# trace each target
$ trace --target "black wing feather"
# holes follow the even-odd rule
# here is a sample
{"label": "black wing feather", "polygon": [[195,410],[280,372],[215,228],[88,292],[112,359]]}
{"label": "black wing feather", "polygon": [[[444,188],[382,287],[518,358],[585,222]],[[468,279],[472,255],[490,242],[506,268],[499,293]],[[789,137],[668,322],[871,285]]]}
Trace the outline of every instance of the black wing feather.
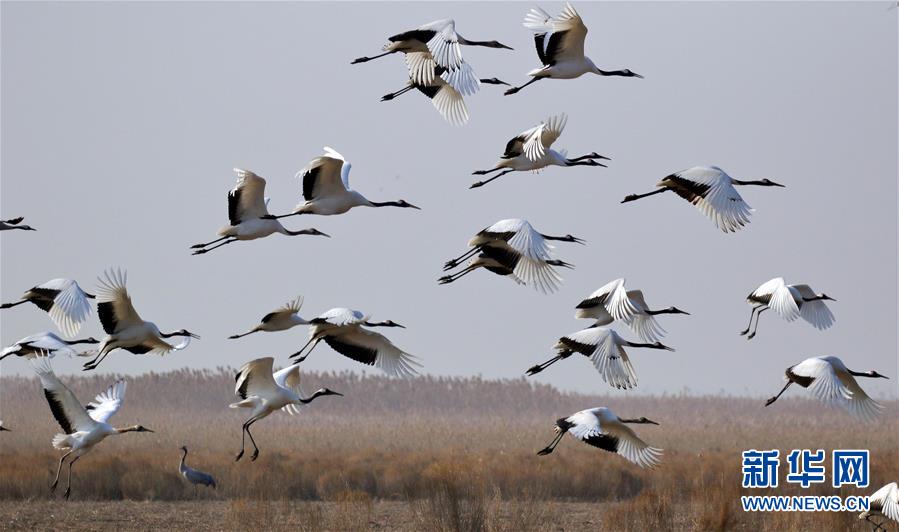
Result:
{"label": "black wing feather", "polygon": [[113,302],[101,302],[97,304],[97,313],[104,330],[108,334],[112,334],[116,331],[117,321],[114,313]]}
{"label": "black wing feather", "polygon": [[52,414],[63,430],[67,434],[71,434],[75,432],[74,428],[70,420],[66,416],[62,403],[58,400],[54,392],[44,389],[45,396],[48,402]]}
{"label": "black wing feather", "polygon": [[377,357],[377,350],[343,342],[336,338],[328,336],[324,338],[327,344],[334,350],[351,359],[364,364],[370,365],[374,365]]}

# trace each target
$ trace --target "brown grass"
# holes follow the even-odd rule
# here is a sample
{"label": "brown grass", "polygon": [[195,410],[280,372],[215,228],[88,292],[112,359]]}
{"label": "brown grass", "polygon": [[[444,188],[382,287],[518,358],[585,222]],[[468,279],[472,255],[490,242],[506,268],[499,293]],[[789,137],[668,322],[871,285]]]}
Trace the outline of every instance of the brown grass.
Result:
{"label": "brown grass", "polygon": [[[227,409],[234,396],[232,372],[184,371],[130,378],[127,401],[115,420],[123,425],[140,423],[158,432],[112,437],[76,464],[72,501],[123,501],[115,507],[138,509],[126,501],[169,501],[172,509],[189,500],[193,512],[216,512],[218,528],[289,528],[304,530],[361,530],[377,527],[402,530],[495,531],[565,529],[635,530],[736,530],[843,529],[859,526],[853,514],[746,514],[739,508],[740,450],[778,448],[784,454],[794,448],[871,448],[873,485],[895,480],[899,453],[893,437],[899,428],[896,402],[889,404],[881,425],[867,426],[811,401],[787,398],[766,409],[760,399],[667,396],[655,397],[588,396],[560,393],[550,387],[519,380],[497,382],[478,379],[422,378],[411,380],[329,373],[304,375],[307,392],[323,385],[346,394],[343,398],[322,398],[298,416],[277,413],[253,426],[261,451],[258,461],[234,463],[245,412]],[[36,379],[6,378],[0,381],[4,422],[15,431],[0,434],[0,502],[0,528],[23,526],[10,518],[55,498],[47,489],[59,454],[48,445],[57,428]],[[662,467],[647,472],[617,457],[566,438],[553,455],[539,458],[534,454],[552,438],[553,420],[584,408],[603,405],[629,417],[648,416],[662,426],[637,426],[638,433],[652,444],[666,449]],[[181,444],[191,448],[189,463],[216,476],[220,489],[195,491],[176,474]],[[114,380],[107,375],[63,379],[84,402]],[[785,485],[772,493],[833,494],[828,486],[801,490]],[[34,512],[27,527],[39,526],[42,513]],[[868,493],[846,489],[841,495]]]}

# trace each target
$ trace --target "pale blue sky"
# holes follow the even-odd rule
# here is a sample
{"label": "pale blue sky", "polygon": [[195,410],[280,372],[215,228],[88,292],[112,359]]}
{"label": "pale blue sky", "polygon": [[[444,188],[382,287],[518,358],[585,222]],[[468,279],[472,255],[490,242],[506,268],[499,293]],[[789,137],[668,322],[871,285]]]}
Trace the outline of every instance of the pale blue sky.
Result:
{"label": "pale blue sky", "polygon": [[[516,50],[464,49],[477,74],[520,84],[538,61],[522,18],[532,3],[339,3],[2,3],[2,200],[2,217],[25,216],[40,232],[4,232],[0,238],[3,301],[14,300],[26,288],[54,277],[73,277],[90,291],[106,266],[125,266],[136,309],[165,331],[186,327],[204,338],[164,359],[113,352],[100,370],[127,373],[237,364],[270,354],[280,363],[306,340],[305,328],[226,341],[296,294],[305,295],[304,317],[343,305],[407,325],[387,333],[396,344],[421,358],[427,373],[511,378],[550,356],[556,339],[590,324],[573,318],[575,304],[603,283],[622,275],[656,307],[675,305],[693,315],[660,317],[676,353],[631,350],[640,385],[631,393],[698,392],[770,395],[779,389],[784,368],[814,354],[837,354],[854,370],[876,369],[894,379],[863,384],[875,394],[895,396],[897,381],[897,11],[884,3],[576,3],[590,30],[585,50],[603,69],[631,68],[647,79],[599,78],[542,81],[509,98],[490,85],[468,100],[472,121],[463,128],[451,127],[416,93],[382,104],[378,97],[403,86],[406,74],[400,56],[351,66],[350,59],[377,52],[388,36],[438,18],[453,17],[466,38],[504,41]],[[293,174],[330,145],[353,162],[352,184],[372,199],[406,199],[424,210],[358,209],[340,217],[304,217],[287,220],[288,228],[316,227],[334,238],[273,236],[193,257],[187,246],[211,239],[227,220],[226,197],[238,165],[266,177],[274,213],[289,211],[301,196]],[[472,233],[509,216],[527,218],[542,232],[585,237],[589,246],[559,244],[557,256],[576,265],[557,294],[546,296],[483,271],[448,286],[437,286],[443,261],[462,252]],[[659,178],[688,166],[718,164],[736,178],[772,178],[787,189],[748,187],[740,192],[756,211],[748,228],[726,236],[686,202],[667,194],[620,206],[625,194],[649,191]],[[539,175],[511,174],[484,188],[468,191],[472,170],[491,166],[510,137],[561,111],[570,114],[567,129],[556,144],[577,154],[595,151],[613,158],[608,168],[552,168]],[[835,327],[823,332],[765,314],[758,337],[749,342],[738,335],[749,316],[745,294],[776,275],[834,296]],[[536,378],[566,389],[601,393],[610,390],[585,358],[565,360]],[[0,312],[2,344],[53,327],[46,315],[29,306]],[[322,345],[307,363],[313,369],[361,369]],[[22,359],[4,362],[3,374],[30,372]],[[58,360],[58,372],[78,372],[80,361]],[[83,334],[102,335],[95,317],[83,329]],[[555,14],[563,4],[543,2],[541,6]]]}

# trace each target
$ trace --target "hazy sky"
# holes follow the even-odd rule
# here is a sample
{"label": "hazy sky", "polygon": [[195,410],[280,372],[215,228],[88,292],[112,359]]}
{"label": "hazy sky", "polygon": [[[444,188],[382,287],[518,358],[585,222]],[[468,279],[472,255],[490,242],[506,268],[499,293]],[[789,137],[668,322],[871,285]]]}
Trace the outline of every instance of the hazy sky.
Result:
{"label": "hazy sky", "polygon": [[[453,17],[468,39],[498,39],[516,50],[464,49],[477,74],[520,84],[539,63],[521,19],[533,3],[339,3],[2,3],[2,218],[24,215],[40,231],[2,233],[2,300],[13,301],[27,288],[55,277],[72,277],[92,291],[96,276],[109,265],[128,268],[130,294],[139,313],[165,331],[184,327],[203,336],[186,350],[162,358],[115,351],[100,371],[134,373],[231,365],[271,354],[279,365],[307,339],[305,327],[226,341],[295,295],[305,295],[305,318],[340,305],[407,325],[386,332],[398,346],[420,357],[427,373],[519,377],[527,367],[550,357],[555,339],[590,325],[573,317],[574,305],[595,289],[618,276],[644,291],[652,307],[675,305],[693,315],[659,317],[675,353],[632,349],[640,394],[689,391],[769,395],[779,390],[784,368],[810,356],[833,353],[857,370],[876,369],[893,380],[865,381],[865,388],[880,396],[895,396],[897,382],[897,11],[884,3],[576,3],[589,29],[585,51],[604,69],[632,68],[647,79],[585,77],[540,82],[511,97],[491,85],[467,101],[473,119],[463,128],[452,127],[416,92],[382,104],[379,96],[402,87],[406,78],[401,56],[350,66],[350,59],[378,52],[388,36],[439,18]],[[343,216],[289,218],[287,228],[317,227],[334,238],[280,236],[231,245],[203,256],[191,256],[187,246],[212,239],[227,220],[226,193],[234,184],[233,166],[252,169],[267,179],[272,212],[287,212],[301,199],[301,185],[292,176],[328,144],[352,161],[351,185],[374,200],[406,199],[423,210],[359,208]],[[444,261],[464,251],[469,236],[499,219],[525,217],[541,232],[585,237],[588,246],[559,243],[557,256],[574,264],[559,292],[548,296],[481,270],[449,286],[436,285]],[[788,188],[745,187],[739,191],[756,211],[748,228],[727,236],[686,202],[668,194],[621,206],[625,194],[649,191],[662,176],[695,165],[719,165],[736,178],[772,178]],[[595,151],[613,158],[608,168],[552,168],[540,174],[511,174],[481,189],[469,190],[473,170],[492,166],[510,137],[561,111],[569,114],[568,126],[556,145],[576,155]],[[837,324],[824,332],[765,313],[758,336],[750,342],[738,335],[750,315],[745,295],[775,275],[832,295]],[[573,391],[610,391],[587,360],[578,355],[547,370],[536,378]],[[0,312],[3,345],[54,326],[46,315],[30,305]],[[307,363],[312,369],[362,369],[322,344]],[[31,372],[24,360],[5,361],[3,374]],[[61,359],[54,364],[60,373],[78,372],[82,361]],[[101,337],[102,330],[94,315],[81,333]],[[553,14],[562,3],[542,3]]]}

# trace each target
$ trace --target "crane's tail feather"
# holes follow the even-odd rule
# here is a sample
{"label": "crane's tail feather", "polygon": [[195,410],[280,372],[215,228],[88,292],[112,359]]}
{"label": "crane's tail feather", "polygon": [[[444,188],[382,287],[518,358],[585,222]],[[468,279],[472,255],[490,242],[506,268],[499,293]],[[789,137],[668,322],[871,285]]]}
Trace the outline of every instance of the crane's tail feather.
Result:
{"label": "crane's tail feather", "polygon": [[228,408],[250,408],[255,406],[255,402],[250,399],[246,399],[239,402],[230,404]]}

